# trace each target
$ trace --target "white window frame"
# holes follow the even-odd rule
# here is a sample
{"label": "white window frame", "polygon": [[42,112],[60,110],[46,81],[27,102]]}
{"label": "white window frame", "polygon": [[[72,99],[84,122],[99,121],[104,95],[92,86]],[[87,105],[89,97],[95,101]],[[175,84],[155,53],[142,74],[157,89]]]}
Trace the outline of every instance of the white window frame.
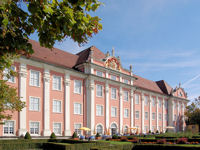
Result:
{"label": "white window frame", "polygon": [[[29,84],[30,86],[39,87],[40,87],[40,71],[30,69],[30,73]],[[38,74],[38,85],[35,85],[31,83],[31,73],[33,72],[37,72]]]}
{"label": "white window frame", "polygon": [[[62,77],[61,76],[53,75],[52,88],[54,90],[58,91],[62,91]],[[55,80],[54,82],[55,78],[60,78],[60,85],[58,85],[58,88],[55,88],[54,86],[55,82],[54,84]],[[58,82],[58,84],[59,84],[59,83]]]}
{"label": "white window frame", "polygon": [[[97,84],[96,85],[96,96],[99,97],[103,97],[103,85]],[[101,91],[98,91],[99,90],[98,87],[101,87]],[[101,92],[101,95],[97,95],[100,93],[98,92]]]}
{"label": "white window frame", "polygon": [[96,70],[96,75],[100,77],[103,77],[103,72]]}
{"label": "white window frame", "polygon": [[152,106],[155,107],[156,105],[156,101],[155,97],[152,97]]}
{"label": "white window frame", "polygon": [[129,84],[129,80],[128,79],[124,79],[124,83],[127,84]]}
{"label": "white window frame", "polygon": [[[80,80],[74,80],[74,93],[77,94],[81,94],[82,92],[82,81]],[[80,91],[76,91],[76,82],[79,82],[80,84]]]}
{"label": "white window frame", "polygon": [[82,127],[82,123],[74,123],[74,132],[78,133],[77,134],[77,135],[81,135],[82,133],[82,131],[78,129],[76,129],[76,125],[80,125],[80,129]]}
{"label": "white window frame", "polygon": [[[62,101],[61,100],[53,99],[53,103],[52,107],[53,105],[53,113],[62,113]],[[57,110],[57,107],[58,107],[56,103],[56,106],[54,104],[54,102],[57,102],[55,103],[60,102],[60,111]],[[56,107],[56,108],[55,110],[54,107]]]}
{"label": "white window frame", "polygon": [[144,100],[145,106],[148,106],[148,96],[145,96]]}
{"label": "white window frame", "polygon": [[[97,104],[96,106],[96,116],[103,116],[104,114],[104,109],[103,105],[101,105]],[[100,109],[97,109],[97,107],[101,107],[101,113],[99,114],[98,110]]]}
{"label": "white window frame", "polygon": [[[117,88],[111,88],[111,99],[112,99],[116,100],[117,98]],[[115,90],[115,93],[113,95],[113,90]],[[115,94],[115,97],[112,96]]]}
{"label": "white window frame", "polygon": [[[117,117],[117,107],[111,107],[111,117]],[[115,114],[113,114],[113,109],[115,109]]]}
{"label": "white window frame", "polygon": [[113,75],[110,75],[110,79],[116,81],[117,81],[117,76]]}
{"label": "white window frame", "polygon": [[148,112],[145,112],[145,120],[148,120]]}
{"label": "white window frame", "polygon": [[[29,121],[29,131],[30,135],[39,136],[40,134],[40,122],[38,121]],[[31,131],[31,123],[38,123],[38,134],[34,134],[36,133],[32,134]],[[35,127],[34,130],[35,132]]]}
{"label": "white window frame", "polygon": [[124,118],[128,118],[129,116],[129,109],[128,108],[124,108]]}
{"label": "white window frame", "polygon": [[137,111],[135,111],[135,119],[139,119],[140,117],[140,113],[137,109]]}
{"label": "white window frame", "polygon": [[[38,111],[36,112],[40,111],[40,97],[30,96],[29,97],[29,110],[32,111]],[[38,100],[38,110],[32,109],[31,108],[31,98],[39,99]]]}
{"label": "white window frame", "polygon": [[8,126],[8,134],[4,133],[4,131],[5,123],[3,126],[3,136],[15,136],[16,134],[15,133],[16,121],[14,120],[6,120],[3,122],[13,122],[13,134],[11,134],[9,133],[10,129],[10,126]]}
{"label": "white window frame", "polygon": [[155,120],[156,118],[156,113],[154,112],[152,112],[152,120]]}
{"label": "white window frame", "polygon": [[[10,76],[9,80],[6,76],[8,74],[8,70],[6,67],[5,70],[3,72],[3,80],[7,80],[7,82],[12,83],[16,83],[16,79],[15,76]],[[16,71],[16,68],[13,64],[11,67],[11,70]],[[13,82],[12,80],[13,78]]]}
{"label": "white window frame", "polygon": [[124,90],[123,93],[123,97],[124,101],[129,101],[129,92]]}
{"label": "white window frame", "polygon": [[101,126],[102,128],[102,132],[98,134],[103,135],[104,129],[103,125],[101,124],[97,124],[96,127],[96,133],[98,133],[98,126]]}
{"label": "white window frame", "polygon": [[139,94],[135,94],[135,104],[137,104],[137,105],[141,103],[138,101],[140,101],[140,97]]}
{"label": "white window frame", "polygon": [[[82,115],[82,111],[83,107],[82,109],[82,103],[75,102],[74,105],[74,114],[78,115]],[[80,110],[81,108],[80,113],[77,113],[75,110],[75,105],[78,104],[80,105]]]}
{"label": "white window frame", "polygon": [[[56,135],[62,135],[62,123],[60,122],[53,122],[53,131],[55,134]],[[56,133],[54,129],[55,129],[55,124],[60,124],[60,133]]]}
{"label": "white window frame", "polygon": [[159,100],[159,108],[163,107],[162,106],[162,102],[160,98]]}
{"label": "white window frame", "polygon": [[168,114],[165,114],[165,121],[168,121]]}
{"label": "white window frame", "polygon": [[163,114],[159,113],[159,121],[163,120],[162,119],[162,115]]}

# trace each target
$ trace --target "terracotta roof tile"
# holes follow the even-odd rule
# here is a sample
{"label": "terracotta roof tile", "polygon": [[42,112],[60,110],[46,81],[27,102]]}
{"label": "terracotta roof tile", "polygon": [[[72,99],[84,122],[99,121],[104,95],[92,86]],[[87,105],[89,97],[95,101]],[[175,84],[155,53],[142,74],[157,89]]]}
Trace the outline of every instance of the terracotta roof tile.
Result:
{"label": "terracotta roof tile", "polygon": [[163,92],[164,93],[170,95],[172,90],[172,87],[167,84],[164,80],[159,80],[161,81],[156,81],[157,84]]}

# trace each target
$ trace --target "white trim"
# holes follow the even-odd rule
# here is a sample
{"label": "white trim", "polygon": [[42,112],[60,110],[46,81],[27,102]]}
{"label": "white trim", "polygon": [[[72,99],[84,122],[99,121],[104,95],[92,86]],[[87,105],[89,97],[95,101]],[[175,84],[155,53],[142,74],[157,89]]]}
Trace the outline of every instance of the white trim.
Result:
{"label": "white trim", "polygon": [[[52,112],[55,113],[61,114],[63,112],[62,109],[62,100],[54,99],[52,101]],[[60,104],[61,110],[60,112],[54,112],[53,105],[54,107],[53,102],[56,101],[60,101],[61,103],[60,102],[61,106]]]}
{"label": "white trim", "polygon": [[[129,108],[124,108],[124,112],[123,115],[124,113],[123,117],[125,118],[129,118],[130,117],[129,112],[130,114]],[[128,116],[125,116],[125,110],[128,110]]]}
{"label": "white trim", "polygon": [[[116,118],[118,113],[117,112],[117,107],[115,106],[111,106],[111,116],[112,118]],[[112,116],[112,108],[116,108],[116,116]]]}
{"label": "white trim", "polygon": [[[29,72],[29,86],[36,87],[40,87],[40,80],[41,82],[40,76],[41,78],[41,72],[37,70],[30,69],[28,70]],[[38,86],[34,85],[31,85],[31,71],[38,72],[39,74],[38,80],[39,80],[38,84],[39,84]]]}
{"label": "white trim", "polygon": [[13,134],[6,134],[4,133],[4,129],[5,123],[3,126],[3,130],[2,128],[3,134],[3,136],[16,136],[16,120],[4,120],[3,122],[9,121],[7,122],[12,121],[14,122],[14,127],[13,125],[14,131],[13,129]]}
{"label": "white trim", "polygon": [[[41,103],[40,105],[41,102],[40,97],[34,96],[29,96],[29,111],[37,112],[41,112]],[[39,106],[38,110],[30,110],[30,99],[33,98],[38,98],[39,100]]]}
{"label": "white trim", "polygon": [[[7,79],[7,81],[9,83],[15,84],[16,83],[16,76],[10,76],[14,78],[14,82],[11,81],[9,81],[9,79]],[[16,72],[16,66],[15,65],[11,65],[11,67],[14,67],[14,70],[12,70]],[[3,72],[4,72],[4,71]],[[3,73],[4,74],[4,73]]]}
{"label": "white trim", "polygon": [[[73,128],[74,130],[72,132],[74,133],[75,132],[75,126],[76,124],[80,124],[82,128],[83,124],[82,122],[74,122]],[[80,130],[81,132],[82,135],[82,130]]]}
{"label": "white trim", "polygon": [[[62,91],[62,85],[63,81],[62,76],[57,75],[53,74],[52,77],[52,90],[55,91]],[[60,79],[60,90],[58,89],[54,89],[53,83],[54,79],[54,77],[59,77]]]}
{"label": "white trim", "polygon": [[[63,134],[62,129],[62,122],[53,122],[53,128],[52,132],[54,132],[56,136],[62,136],[62,132]],[[56,134],[54,131],[54,123],[60,123],[61,124],[60,128],[61,127],[60,131],[61,129],[61,133],[60,134]]]}
{"label": "white trim", "polygon": [[102,134],[104,134],[104,125],[101,123],[97,123],[95,127],[95,130],[97,134],[97,126],[100,125],[102,126]]}
{"label": "white trim", "polygon": [[[104,116],[104,105],[100,104],[96,104],[96,116],[100,117],[103,116]],[[103,114],[101,115],[97,115],[97,106],[102,106],[103,108],[103,112],[102,110]]]}
{"label": "white trim", "polygon": [[[123,101],[125,102],[129,102],[129,95],[129,91],[127,90],[123,90]],[[127,98],[128,98],[127,100],[124,99],[125,95],[124,97],[124,92],[127,92],[128,94]]]}
{"label": "white trim", "polygon": [[[83,104],[79,102],[74,102],[73,105],[73,111],[74,109],[73,114],[76,115],[83,115]],[[80,114],[76,114],[75,111],[75,104],[81,104],[81,113]]]}
{"label": "white trim", "polygon": [[[140,118],[140,111],[139,110],[135,110],[135,119],[139,120],[138,119]],[[137,118],[136,116],[136,112],[139,112],[139,117]]]}
{"label": "white trim", "polygon": [[[103,89],[104,86],[100,84],[96,84],[96,97],[98,97],[102,98],[103,96],[103,91],[104,87]],[[97,89],[98,90],[97,86],[101,86],[102,87],[102,91],[101,92],[102,96],[98,96],[97,92],[98,93]]]}
{"label": "white trim", "polygon": [[[40,121],[37,121],[29,120],[29,130],[28,130],[31,136],[40,136],[41,135],[40,132]],[[31,134],[30,129],[30,123],[35,123],[33,122],[39,123],[39,127],[38,134]]]}
{"label": "white trim", "polygon": [[[111,99],[113,100],[117,100],[117,88],[115,88],[111,87]],[[116,91],[116,98],[113,98],[112,95],[112,89],[115,89]]]}
{"label": "white trim", "polygon": [[[81,95],[82,93],[82,84],[83,86],[82,80],[80,80],[74,79],[74,94],[77,94]],[[75,83],[76,81],[81,83],[81,88],[80,86],[81,90],[80,93],[76,92],[75,89]]]}

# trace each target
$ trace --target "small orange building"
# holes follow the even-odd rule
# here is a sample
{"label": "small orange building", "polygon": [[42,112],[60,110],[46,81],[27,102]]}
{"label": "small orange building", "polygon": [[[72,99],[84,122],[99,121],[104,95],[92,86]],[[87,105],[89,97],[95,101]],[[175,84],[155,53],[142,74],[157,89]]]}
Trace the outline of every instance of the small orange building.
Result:
{"label": "small orange building", "polygon": [[109,53],[105,54],[94,46],[92,46],[76,54],[72,54],[55,48],[51,50],[40,46],[38,42],[30,40],[35,52],[30,58],[21,57],[15,61],[12,67],[18,72],[18,76],[8,80],[8,84],[18,89],[18,93],[22,101],[26,102],[26,107],[20,112],[15,112],[11,120],[5,121],[4,125],[0,127],[0,136],[17,136],[24,135],[27,131],[33,136],[48,136],[53,132],[59,136],[70,136],[75,132],[82,135],[81,127],[87,127],[91,129],[91,134],[96,133],[104,134],[105,133],[123,133],[128,132],[130,128],[136,128],[139,133],[145,133],[151,130],[152,132],[159,131],[165,131],[167,126],[174,126],[176,131],[182,131],[185,129],[184,112],[188,101],[186,93],[180,86],[173,89],[163,80],[154,82],[143,78],[132,73],[132,66],[127,70],[122,67],[119,57],[114,57],[114,49],[111,56]]}

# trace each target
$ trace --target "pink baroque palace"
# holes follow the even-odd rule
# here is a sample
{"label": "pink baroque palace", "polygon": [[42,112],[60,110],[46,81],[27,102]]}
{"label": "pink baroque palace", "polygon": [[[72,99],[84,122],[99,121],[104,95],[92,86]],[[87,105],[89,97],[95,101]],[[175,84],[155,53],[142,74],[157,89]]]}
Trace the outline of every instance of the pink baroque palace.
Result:
{"label": "pink baroque palace", "polygon": [[76,54],[72,54],[55,48],[51,50],[40,46],[38,42],[30,40],[35,52],[30,58],[21,57],[14,62],[12,68],[18,72],[18,77],[12,77],[8,80],[8,84],[18,89],[18,93],[22,101],[26,102],[26,107],[20,112],[14,112],[13,116],[11,120],[4,120],[5,124],[0,127],[0,136],[9,137],[25,135],[27,131],[33,136],[49,136],[53,132],[58,136],[71,136],[75,131],[79,134],[84,134],[80,127],[87,127],[91,129],[90,134],[100,133],[101,134],[113,134],[118,133],[123,134],[128,132],[132,129],[136,128],[138,133],[156,132],[164,132],[168,126],[173,126],[176,132],[185,130],[185,121],[184,112],[188,101],[186,92],[180,86],[175,88],[170,87],[164,80],[158,81],[153,81],[145,79],[132,73],[132,66],[127,70],[121,66],[120,58],[114,56],[114,49],[111,54],[105,54],[94,46],[92,46]]}

